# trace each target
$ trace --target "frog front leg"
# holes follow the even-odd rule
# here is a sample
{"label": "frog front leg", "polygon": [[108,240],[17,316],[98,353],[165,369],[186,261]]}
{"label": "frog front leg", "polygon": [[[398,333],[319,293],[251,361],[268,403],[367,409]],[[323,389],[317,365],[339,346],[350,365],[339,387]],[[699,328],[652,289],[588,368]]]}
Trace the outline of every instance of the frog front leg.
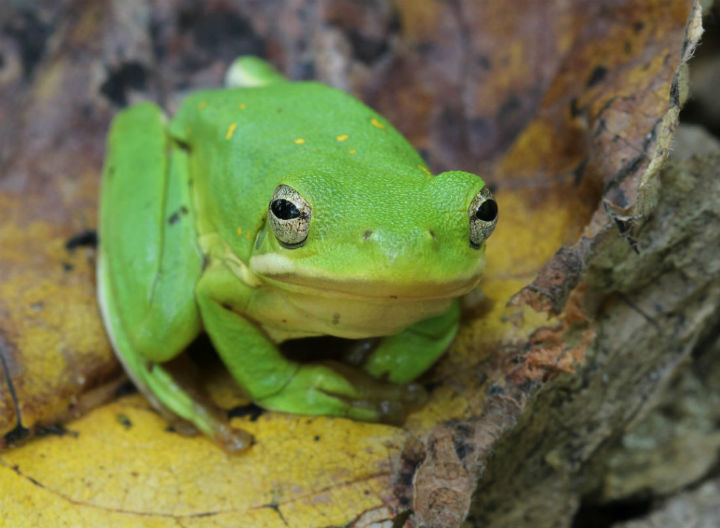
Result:
{"label": "frog front leg", "polygon": [[460,313],[459,303],[456,299],[446,312],[438,316],[417,322],[399,333],[394,335],[385,337],[367,359],[363,366],[365,371],[375,377],[397,383],[406,383],[415,379],[432,366],[439,357],[445,352],[452,342],[458,332]]}
{"label": "frog front leg", "polygon": [[342,416],[367,421],[397,421],[408,407],[416,406],[424,400],[424,391],[416,384],[400,385],[381,381],[360,371],[335,362],[325,362],[301,364],[285,358],[276,345],[256,324],[244,316],[240,309],[252,295],[252,289],[243,283],[222,263],[213,263],[203,274],[196,293],[204,324],[219,355],[236,381],[240,384],[254,402],[267,409],[298,414]]}
{"label": "frog front leg", "polygon": [[200,317],[194,297],[195,284],[201,272],[203,257],[197,244],[194,215],[190,194],[187,152],[171,140],[165,132],[165,118],[161,110],[153,104],[141,104],[120,113],[113,122],[108,145],[108,154],[103,176],[100,210],[100,238],[98,272],[98,297],[105,325],[118,357],[137,386],[156,407],[172,419],[175,415],[192,423],[196,428],[213,437],[229,451],[239,450],[249,445],[250,437],[246,432],[230,430],[224,416],[215,408],[197,401],[192,390],[174,377],[162,364],[178,355],[201,331]]}

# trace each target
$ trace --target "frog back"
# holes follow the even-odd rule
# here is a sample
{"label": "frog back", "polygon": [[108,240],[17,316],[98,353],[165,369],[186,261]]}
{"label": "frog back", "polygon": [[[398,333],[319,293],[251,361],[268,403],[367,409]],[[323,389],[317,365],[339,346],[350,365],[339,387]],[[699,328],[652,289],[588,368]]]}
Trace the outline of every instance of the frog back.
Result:
{"label": "frog back", "polygon": [[[214,233],[219,234],[241,260],[247,261],[265,220],[269,201],[278,182],[301,172],[314,172],[330,179],[326,188],[336,191],[346,185],[348,179],[381,173],[392,180],[388,185],[401,187],[427,178],[429,173],[419,155],[384,118],[352,97],[338,90],[313,82],[287,83],[255,87],[202,91],[189,96],[183,103],[170,128],[172,136],[188,149],[194,199],[198,214],[199,235]],[[367,190],[378,187],[368,180]]]}

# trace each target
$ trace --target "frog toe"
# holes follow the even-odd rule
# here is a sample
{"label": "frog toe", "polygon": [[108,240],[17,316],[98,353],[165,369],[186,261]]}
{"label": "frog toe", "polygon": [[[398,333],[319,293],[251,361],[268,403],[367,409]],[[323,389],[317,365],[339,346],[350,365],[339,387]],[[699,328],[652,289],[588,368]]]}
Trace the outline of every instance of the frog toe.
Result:
{"label": "frog toe", "polygon": [[304,365],[280,391],[272,395],[258,400],[258,404],[268,409],[301,414],[339,416],[365,421],[376,421],[397,424],[402,422],[407,413],[421,406],[426,401],[426,393],[420,385],[414,383],[406,384],[396,384],[378,380],[340,364],[328,363]]}

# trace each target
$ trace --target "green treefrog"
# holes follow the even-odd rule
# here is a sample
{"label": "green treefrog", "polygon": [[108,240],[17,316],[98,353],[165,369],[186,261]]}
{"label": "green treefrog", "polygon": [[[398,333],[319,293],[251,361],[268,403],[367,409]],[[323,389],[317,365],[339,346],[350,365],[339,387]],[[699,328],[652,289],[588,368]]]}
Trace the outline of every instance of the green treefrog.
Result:
{"label": "green treefrog", "polygon": [[[246,448],[252,438],[245,432],[229,428],[227,419],[173,375],[163,364],[179,355],[202,331],[207,332],[222,362],[252,401],[265,409],[309,415],[333,415],[374,422],[417,400],[421,391],[413,381],[433,364],[455,338],[459,320],[458,298],[476,286],[484,265],[484,246],[496,223],[497,206],[486,184],[476,174],[454,171],[433,175],[417,152],[386,119],[346,93],[315,82],[289,82],[259,58],[243,57],[237,60],[228,72],[228,87],[189,94],[171,120],[154,104],[142,103],[120,112],[111,125],[100,199],[98,281],[100,307],[114,350],[137,387],[159,408],[184,419],[231,451]],[[333,362],[301,363],[286,358],[278,348],[279,342],[321,334],[353,339],[383,336],[360,368]]]}

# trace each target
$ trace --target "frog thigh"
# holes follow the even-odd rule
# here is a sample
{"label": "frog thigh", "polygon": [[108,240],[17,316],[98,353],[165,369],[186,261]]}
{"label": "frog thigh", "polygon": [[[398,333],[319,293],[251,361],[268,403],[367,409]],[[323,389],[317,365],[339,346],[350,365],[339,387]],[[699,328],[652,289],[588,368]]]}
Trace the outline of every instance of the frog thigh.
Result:
{"label": "frog thigh", "polygon": [[113,123],[108,144],[108,154],[102,184],[99,233],[100,237],[98,282],[100,302],[106,324],[112,334],[123,335],[123,347],[116,352],[124,358],[133,353],[153,362],[166,361],[181,352],[201,330],[201,321],[194,297],[194,288],[202,269],[203,258],[197,242],[187,166],[187,153],[172,142],[165,132],[165,117],[157,106],[147,103],[130,108],[119,114]]}
{"label": "frog thigh", "polygon": [[385,337],[364,364],[364,370],[373,376],[389,380],[396,383],[406,383],[415,379],[432,366],[450,345],[458,332],[460,313],[459,303],[457,299],[445,313],[435,317],[417,322],[396,335]]}
{"label": "frog thigh", "polygon": [[203,259],[196,240],[187,169],[187,154],[170,140],[165,133],[165,119],[160,109],[148,103],[125,111],[115,119],[111,131],[101,196],[98,278],[99,301],[105,324],[118,357],[137,386],[159,410],[172,412],[214,438],[229,451],[237,451],[250,445],[249,434],[229,429],[223,416],[214,409],[194,400],[194,392],[173,376],[161,363],[180,353],[201,330],[201,323],[194,296],[195,285],[201,272]]}

